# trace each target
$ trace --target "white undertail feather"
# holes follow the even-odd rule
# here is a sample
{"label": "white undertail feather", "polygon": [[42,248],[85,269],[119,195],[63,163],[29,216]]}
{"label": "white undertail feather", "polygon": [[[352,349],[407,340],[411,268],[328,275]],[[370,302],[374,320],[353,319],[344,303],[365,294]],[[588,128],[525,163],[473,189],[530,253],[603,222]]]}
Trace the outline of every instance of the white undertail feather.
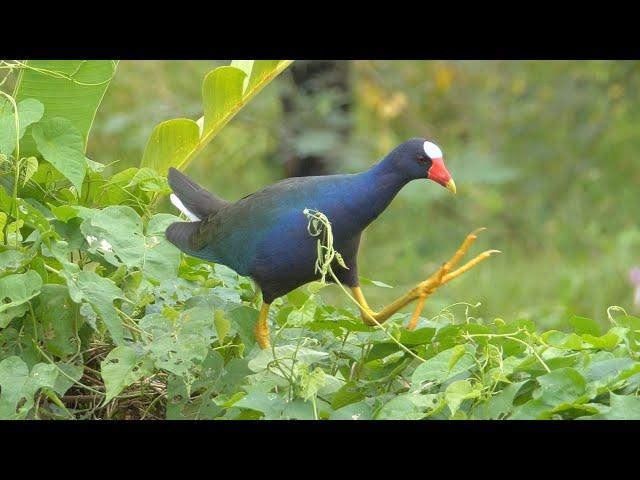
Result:
{"label": "white undertail feather", "polygon": [[172,193],[170,196],[171,203],[177,208],[186,216],[193,221],[197,221],[202,220],[185,207],[181,200],[174,194]]}

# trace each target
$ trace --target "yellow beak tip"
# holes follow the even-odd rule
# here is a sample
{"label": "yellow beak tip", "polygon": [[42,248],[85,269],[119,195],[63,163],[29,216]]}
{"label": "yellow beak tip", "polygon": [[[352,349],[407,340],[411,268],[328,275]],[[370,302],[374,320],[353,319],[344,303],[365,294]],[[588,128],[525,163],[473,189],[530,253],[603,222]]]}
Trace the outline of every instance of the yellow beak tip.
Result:
{"label": "yellow beak tip", "polygon": [[446,188],[454,194],[456,194],[456,190],[457,191],[455,183],[453,179],[451,179],[445,184],[445,188]]}

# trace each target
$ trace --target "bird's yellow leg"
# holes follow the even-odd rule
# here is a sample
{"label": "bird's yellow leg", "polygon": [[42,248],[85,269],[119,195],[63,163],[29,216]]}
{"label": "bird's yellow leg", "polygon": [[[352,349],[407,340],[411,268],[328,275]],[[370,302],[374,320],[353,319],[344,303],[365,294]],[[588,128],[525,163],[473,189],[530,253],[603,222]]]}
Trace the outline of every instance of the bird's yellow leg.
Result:
{"label": "bird's yellow leg", "polygon": [[270,347],[270,336],[268,324],[268,315],[270,304],[263,302],[258,318],[257,322],[254,328],[254,332],[256,340],[261,349],[265,349]]}
{"label": "bird's yellow leg", "polygon": [[467,236],[454,255],[437,271],[427,279],[420,283],[406,294],[391,303],[378,312],[373,311],[369,306],[360,287],[351,288],[354,296],[360,307],[362,318],[365,324],[370,325],[381,324],[399,310],[414,300],[418,300],[413,314],[407,326],[408,330],[413,330],[416,326],[426,300],[438,288],[469,270],[499,251],[495,250],[488,250],[480,254],[456,270],[452,270],[464,256],[472,244],[477,238],[477,234],[484,229],[478,229]]}

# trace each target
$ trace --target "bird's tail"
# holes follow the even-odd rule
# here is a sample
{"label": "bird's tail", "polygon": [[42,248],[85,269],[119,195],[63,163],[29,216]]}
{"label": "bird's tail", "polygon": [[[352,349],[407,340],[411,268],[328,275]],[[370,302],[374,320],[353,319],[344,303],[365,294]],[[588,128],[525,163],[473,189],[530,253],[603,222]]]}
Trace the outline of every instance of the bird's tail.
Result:
{"label": "bird's tail", "polygon": [[188,222],[175,222],[168,227],[165,233],[167,239],[182,251],[192,256],[199,257],[203,255],[204,240],[199,231],[202,221],[214,214],[229,203],[212,195],[186,176],[174,168],[170,168],[168,174],[168,181],[173,191],[170,197],[172,203],[185,215],[192,221]]}
{"label": "bird's tail", "polygon": [[199,227],[200,227],[201,221],[195,221],[193,222],[177,222],[173,223],[166,229],[165,236],[169,241],[181,250],[189,255],[199,257],[197,252],[202,249],[202,245],[199,245],[197,240]]}
{"label": "bird's tail", "polygon": [[194,221],[201,220],[217,212],[229,203],[219,198],[214,196],[202,188],[186,176],[174,168],[170,168],[168,175],[168,182],[173,191],[170,197],[172,203],[184,214],[190,219]]}

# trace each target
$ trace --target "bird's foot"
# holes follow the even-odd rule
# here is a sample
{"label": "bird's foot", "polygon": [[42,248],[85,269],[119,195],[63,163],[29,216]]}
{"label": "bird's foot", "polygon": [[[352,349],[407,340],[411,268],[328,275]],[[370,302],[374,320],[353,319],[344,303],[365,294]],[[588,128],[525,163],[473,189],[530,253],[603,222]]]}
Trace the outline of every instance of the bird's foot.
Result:
{"label": "bird's foot", "polygon": [[416,326],[423,309],[426,298],[433,294],[438,288],[469,270],[496,253],[500,253],[500,250],[487,250],[478,255],[460,267],[454,270],[454,268],[465,255],[481,231],[485,230],[485,228],[481,228],[476,230],[467,236],[454,255],[446,262],[436,272],[423,282],[419,283],[412,293],[417,302],[414,312],[407,326],[407,330],[413,330]]}

